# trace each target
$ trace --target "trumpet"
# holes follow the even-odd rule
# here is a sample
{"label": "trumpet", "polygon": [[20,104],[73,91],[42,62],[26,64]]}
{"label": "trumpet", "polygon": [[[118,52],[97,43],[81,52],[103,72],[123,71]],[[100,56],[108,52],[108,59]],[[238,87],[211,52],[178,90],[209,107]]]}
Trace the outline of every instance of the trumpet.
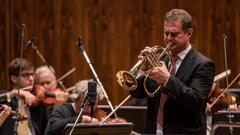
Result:
{"label": "trumpet", "polygon": [[[145,53],[145,57],[142,59],[138,60],[136,64],[129,70],[131,71],[126,71],[122,70],[117,72],[116,76],[118,84],[123,88],[129,91],[132,91],[136,89],[138,85],[137,79],[142,76],[142,74],[138,72],[144,64],[148,61],[150,64],[149,68],[154,67],[162,66],[162,63],[161,65],[160,61],[166,54],[168,56],[171,63],[173,63],[171,56],[172,58],[172,56],[170,52],[168,50],[170,46],[170,44],[168,44],[165,48],[161,46],[153,46],[152,49],[158,50],[155,52]],[[162,87],[162,85],[158,85],[160,86],[153,92],[149,92],[149,91],[146,86],[146,80],[149,74],[148,74],[144,80],[144,88],[149,97],[153,97],[156,92]],[[171,68],[170,70],[172,70]]]}

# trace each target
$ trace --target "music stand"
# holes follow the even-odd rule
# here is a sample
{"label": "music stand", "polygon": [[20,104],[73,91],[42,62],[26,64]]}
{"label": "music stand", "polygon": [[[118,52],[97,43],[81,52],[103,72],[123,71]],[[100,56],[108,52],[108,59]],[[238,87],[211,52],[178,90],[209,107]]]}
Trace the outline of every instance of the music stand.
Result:
{"label": "music stand", "polygon": [[[80,123],[76,125],[75,129],[72,133],[72,135],[130,135],[133,127],[133,125],[132,123],[114,124],[104,124],[100,126],[101,125],[85,124]],[[73,124],[67,124],[64,130],[64,135],[68,135],[72,128]]]}
{"label": "music stand", "polygon": [[[212,124],[214,128],[214,125],[223,125],[223,122],[226,126],[227,125],[230,127],[224,126],[218,126],[220,127],[214,130],[216,130],[215,133],[217,135],[239,135],[240,133],[240,126],[237,128],[236,126],[232,126],[230,125],[238,123],[238,126],[239,125],[240,113],[236,111],[230,112],[229,114],[229,111],[220,111],[218,112],[213,114],[212,120]],[[229,122],[229,117],[231,117],[231,121],[233,122]]]}

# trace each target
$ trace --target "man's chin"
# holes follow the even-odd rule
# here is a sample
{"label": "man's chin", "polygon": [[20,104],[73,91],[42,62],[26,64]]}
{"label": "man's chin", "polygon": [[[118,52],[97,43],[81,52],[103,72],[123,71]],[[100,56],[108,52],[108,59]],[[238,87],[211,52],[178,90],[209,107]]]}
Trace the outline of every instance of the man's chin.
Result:
{"label": "man's chin", "polygon": [[170,47],[170,49],[172,49],[176,48],[176,44],[171,44]]}
{"label": "man's chin", "polygon": [[176,46],[170,46],[168,50],[171,52],[174,51],[175,47]]}

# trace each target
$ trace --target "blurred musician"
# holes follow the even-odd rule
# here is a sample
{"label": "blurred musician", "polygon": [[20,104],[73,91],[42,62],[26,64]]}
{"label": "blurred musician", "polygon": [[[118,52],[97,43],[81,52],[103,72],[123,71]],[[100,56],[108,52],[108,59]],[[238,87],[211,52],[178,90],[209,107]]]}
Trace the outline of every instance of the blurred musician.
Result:
{"label": "blurred musician", "polygon": [[[80,108],[82,101],[87,94],[87,86],[88,80],[83,80],[76,84],[73,93],[69,96],[76,100],[72,103],[65,103],[62,105],[57,107],[53,110],[52,114],[49,119],[45,133],[45,135],[59,135],[63,134],[64,127],[69,123],[74,123],[79,113],[81,108]],[[82,123],[91,123],[89,122],[95,123],[99,122],[100,119],[101,121],[101,117],[97,116],[96,115],[100,115],[105,116],[106,114],[105,112],[99,111],[95,108],[94,112],[95,114],[94,116],[96,116],[95,118],[90,117],[89,113],[90,113],[89,106],[87,102],[83,114],[79,121]],[[98,87],[97,89],[97,99],[101,99],[103,98],[103,94],[102,94],[100,89]],[[96,112],[100,113],[98,114],[96,114]],[[97,105],[97,101],[96,99],[96,103]]]}
{"label": "blurred musician", "polygon": [[[48,119],[51,114],[53,109],[54,109],[55,105],[59,105],[65,102],[68,96],[66,93],[60,91],[60,93],[57,89],[56,77],[55,76],[49,69],[47,66],[39,66],[35,71],[35,79],[34,94],[36,95],[38,103],[37,105],[31,107],[30,110],[32,116],[31,118],[37,135],[43,135],[46,128]],[[45,92],[47,92],[47,91],[53,93],[54,97],[51,97],[45,96]],[[40,93],[42,94],[40,95],[44,97],[39,97],[38,93]]]}
{"label": "blurred musician", "polygon": [[[57,105],[59,105],[67,101],[68,97],[68,93],[63,91],[58,88],[57,89],[57,84],[56,79],[55,72],[53,68],[49,66],[50,67],[47,66],[40,66],[42,67],[38,67],[35,72],[36,74],[36,83],[42,86],[43,86],[43,87],[46,91],[51,92],[55,95],[55,99],[56,99],[54,104]],[[50,70],[49,68],[50,68],[52,69]]]}
{"label": "blurred musician", "polygon": [[[17,128],[18,126],[17,132],[19,135],[34,134],[35,134],[35,132],[33,128],[30,120],[31,116],[29,110],[29,106],[33,105],[36,101],[36,97],[31,93],[33,82],[34,84],[34,68],[32,64],[28,61],[25,59],[19,60],[21,59],[17,58],[12,61],[11,62],[9,66],[9,75],[12,86],[12,88],[8,90],[2,91],[1,91],[4,95],[0,97],[2,102],[4,102],[14,110],[18,109],[20,113],[28,117],[28,120],[21,122],[22,123],[19,122]],[[14,117],[8,117],[5,121],[0,129],[0,134],[14,135],[14,131],[15,119],[12,118]],[[20,89],[19,94],[19,99],[16,98],[18,91],[17,93],[19,87]],[[20,74],[20,60],[21,62],[21,66],[22,72]],[[20,88],[28,88],[28,89],[23,90]]]}
{"label": "blurred musician", "polygon": [[[211,115],[213,113],[220,111],[224,111],[228,110],[232,111],[236,111],[238,110],[237,103],[239,102],[238,99],[239,98],[238,95],[231,92],[224,92],[224,90],[219,88],[219,86],[215,83],[214,83],[211,90],[212,94],[210,95],[208,95],[208,101],[205,112],[206,113]],[[214,103],[216,104],[211,105],[217,98],[222,93],[224,94]]]}

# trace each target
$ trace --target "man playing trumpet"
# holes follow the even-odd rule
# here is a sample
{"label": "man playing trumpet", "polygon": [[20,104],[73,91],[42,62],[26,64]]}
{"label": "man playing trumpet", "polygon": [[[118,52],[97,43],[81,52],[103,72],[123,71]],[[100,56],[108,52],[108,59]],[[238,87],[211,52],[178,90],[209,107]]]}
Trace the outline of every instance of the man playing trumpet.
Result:
{"label": "man playing trumpet", "polygon": [[[148,134],[158,134],[162,134],[161,131],[165,134],[183,134],[206,135],[206,124],[205,111],[207,96],[212,85],[215,72],[215,66],[212,61],[195,50],[190,42],[193,32],[191,15],[186,11],[182,9],[173,9],[166,13],[164,20],[164,42],[168,47],[167,51],[171,52],[173,58],[172,63],[169,63],[170,59],[171,58],[165,57],[157,63],[159,64],[149,68],[149,65],[144,64],[141,69],[141,71],[145,76],[138,79],[138,84],[137,90],[131,91],[131,96],[139,98],[146,97],[149,93],[153,92],[161,85],[163,86],[155,94],[148,98],[148,103],[147,120],[144,132]],[[147,54],[155,52],[155,48],[150,47],[146,47],[139,53],[139,59],[143,59]],[[171,67],[171,71],[167,70]]]}

